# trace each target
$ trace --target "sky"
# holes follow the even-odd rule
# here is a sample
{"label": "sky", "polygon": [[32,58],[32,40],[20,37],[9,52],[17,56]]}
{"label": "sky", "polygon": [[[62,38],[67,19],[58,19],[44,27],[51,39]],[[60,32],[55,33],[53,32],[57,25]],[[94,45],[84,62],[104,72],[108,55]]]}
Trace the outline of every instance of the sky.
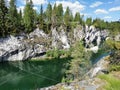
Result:
{"label": "sky", "polygon": [[[56,2],[57,5],[61,3],[63,6],[64,12],[66,9],[68,5],[70,9],[72,12],[74,16],[76,12],[80,12],[81,15],[84,15],[84,18],[91,17],[94,19],[96,18],[100,18],[105,20],[106,21],[118,21],[120,18],[120,0],[32,0],[34,5],[34,9],[38,10],[39,12],[40,8],[41,3],[42,4],[44,9],[45,10],[48,4],[48,3],[52,3],[51,4],[53,7]],[[17,8],[18,10],[22,9],[23,10],[26,3],[26,0],[16,0],[17,2],[16,1]],[[11,0],[7,0],[9,1]]]}

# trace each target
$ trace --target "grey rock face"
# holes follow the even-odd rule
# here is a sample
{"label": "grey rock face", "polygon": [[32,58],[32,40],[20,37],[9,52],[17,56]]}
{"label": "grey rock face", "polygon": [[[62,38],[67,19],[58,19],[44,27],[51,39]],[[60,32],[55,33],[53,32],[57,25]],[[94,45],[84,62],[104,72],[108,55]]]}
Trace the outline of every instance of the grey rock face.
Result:
{"label": "grey rock face", "polygon": [[107,30],[100,30],[96,28],[93,26],[89,26],[88,28],[87,24],[85,27],[79,26],[77,26],[74,30],[74,37],[75,41],[80,40],[84,40],[84,44],[87,49],[87,50],[91,50],[97,52],[98,48],[99,50],[99,45],[102,43],[100,42],[106,39],[106,36],[107,38],[109,34]]}
{"label": "grey rock face", "polygon": [[[49,49],[49,46],[53,48],[53,47],[55,48],[62,49],[66,49],[70,48],[70,44],[73,40],[75,43],[75,41],[80,40],[84,40],[85,46],[86,48],[90,48],[90,50],[96,50],[98,49],[101,42],[104,39],[108,36],[108,32],[105,30],[103,30],[101,31],[92,26],[88,27],[87,25],[86,27],[78,26],[75,28],[73,33],[72,34],[72,39],[68,38],[67,32],[65,28],[62,26],[60,27],[55,27],[51,29],[52,33],[52,36],[50,37],[41,30],[38,28],[32,32],[28,35],[23,35],[15,37],[13,36],[7,37],[9,38],[0,39],[0,61],[6,61],[23,60],[36,56],[38,54],[46,52],[47,49]],[[119,37],[116,37],[116,40],[119,40]]]}
{"label": "grey rock face", "polygon": [[10,61],[21,60],[25,60],[32,57],[36,56],[38,54],[43,53],[47,50],[46,49],[43,44],[43,43],[41,44],[39,40],[35,41],[36,39],[36,38],[32,36],[35,36],[40,38],[42,37],[47,38],[47,35],[44,34],[43,31],[41,31],[37,29],[33,32],[29,34],[31,35],[27,35],[32,39],[26,39],[23,37],[20,38],[12,36],[9,37],[4,39],[0,39],[0,61]]}
{"label": "grey rock face", "polygon": [[107,73],[109,71],[107,71],[109,63],[109,61],[105,60],[108,56],[109,58],[110,53],[106,54],[104,54],[101,56],[102,57],[98,59],[96,63],[95,63],[93,68],[89,69],[91,70],[85,75],[87,75],[91,78],[95,77],[97,74],[102,73]]}
{"label": "grey rock face", "polygon": [[86,26],[85,31],[85,39],[84,37],[85,42],[85,46],[89,48],[96,46],[99,46],[101,41],[100,33],[101,35],[100,31],[95,28],[96,27],[90,26],[91,27]]}
{"label": "grey rock face", "polygon": [[70,46],[68,42],[68,38],[66,34],[66,33],[62,27],[58,28],[60,29],[60,32],[58,32],[56,27],[54,28],[52,28],[52,47],[58,48],[62,48],[65,49],[70,48]]}
{"label": "grey rock face", "polygon": [[82,40],[84,37],[85,36],[84,29],[82,26],[79,26],[75,28],[74,31],[74,39],[77,40]]}

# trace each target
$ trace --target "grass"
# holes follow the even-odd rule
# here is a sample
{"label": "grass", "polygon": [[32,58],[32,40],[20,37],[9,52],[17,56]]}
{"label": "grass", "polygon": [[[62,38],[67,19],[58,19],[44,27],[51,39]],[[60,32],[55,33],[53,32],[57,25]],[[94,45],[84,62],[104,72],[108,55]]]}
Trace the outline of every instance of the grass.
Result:
{"label": "grass", "polygon": [[116,78],[109,74],[107,75],[103,74],[105,75],[101,75],[98,77],[106,81],[106,85],[104,87],[105,90],[120,90],[120,80]]}

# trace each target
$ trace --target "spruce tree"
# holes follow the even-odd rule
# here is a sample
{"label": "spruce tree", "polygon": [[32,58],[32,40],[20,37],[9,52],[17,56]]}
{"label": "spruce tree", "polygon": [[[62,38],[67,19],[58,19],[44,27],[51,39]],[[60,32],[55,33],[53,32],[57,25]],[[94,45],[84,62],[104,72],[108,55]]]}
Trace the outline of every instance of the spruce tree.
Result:
{"label": "spruce tree", "polygon": [[19,22],[19,14],[18,16],[16,5],[15,6],[16,0],[10,0],[9,14],[9,18],[11,25],[9,33],[12,34],[16,34],[17,30],[18,32],[18,27],[20,23]]}
{"label": "spruce tree", "polygon": [[52,22],[51,18],[52,20],[52,5],[49,3],[46,10],[45,15],[46,13],[46,20],[47,28],[47,32],[49,32]]}
{"label": "spruce tree", "polygon": [[67,7],[67,8],[64,15],[64,22],[66,26],[69,26],[70,24],[71,19],[70,16],[71,18],[71,13],[69,7]]}
{"label": "spruce tree", "polygon": [[8,19],[8,8],[6,7],[5,0],[0,0],[0,37],[5,37],[8,33],[7,34],[8,28],[8,21],[7,23]]}
{"label": "spruce tree", "polygon": [[18,33],[20,32],[22,32],[26,29],[25,28],[23,20],[23,15],[21,9],[20,10],[18,14],[18,30],[19,28]]}
{"label": "spruce tree", "polygon": [[31,32],[33,30],[34,26],[34,13],[32,0],[28,1],[26,1],[26,5],[24,9],[24,16],[23,17],[26,30],[26,32]]}
{"label": "spruce tree", "polygon": [[46,10],[46,15],[47,23],[51,23],[52,11],[52,5],[49,3]]}
{"label": "spruce tree", "polygon": [[86,23],[88,26],[92,25],[92,18],[91,17],[86,19]]}
{"label": "spruce tree", "polygon": [[35,9],[34,12],[34,25],[39,23],[39,15]]}
{"label": "spruce tree", "polygon": [[56,3],[55,3],[53,8],[52,15],[52,24],[53,26],[57,24],[57,17],[56,13],[57,9]]}
{"label": "spruce tree", "polygon": [[80,17],[80,13],[78,12],[76,12],[74,20],[76,23],[80,23],[80,19],[81,21]]}
{"label": "spruce tree", "polygon": [[57,7],[56,13],[57,17],[57,20],[58,24],[62,24],[63,22],[63,8],[62,4],[59,4]]}
{"label": "spruce tree", "polygon": [[20,8],[19,17],[20,22],[22,22],[22,12]]}
{"label": "spruce tree", "polygon": [[43,11],[43,6],[41,4],[40,13],[39,19],[40,25],[40,29],[43,29],[44,22]]}

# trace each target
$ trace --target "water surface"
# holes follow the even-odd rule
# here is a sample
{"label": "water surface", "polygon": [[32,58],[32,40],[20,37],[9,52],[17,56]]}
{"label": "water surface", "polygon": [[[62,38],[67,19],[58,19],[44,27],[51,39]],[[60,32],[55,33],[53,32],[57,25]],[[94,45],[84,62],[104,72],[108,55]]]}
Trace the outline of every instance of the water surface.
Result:
{"label": "water surface", "polygon": [[66,70],[65,71],[66,65],[66,63],[70,60],[65,58],[64,59],[56,60],[52,59],[54,60],[37,61],[26,61],[22,62],[24,61],[12,62],[4,62],[0,63],[0,90],[17,90],[15,89],[23,90],[27,90],[40,88],[56,84],[60,82],[61,82],[63,76]]}

